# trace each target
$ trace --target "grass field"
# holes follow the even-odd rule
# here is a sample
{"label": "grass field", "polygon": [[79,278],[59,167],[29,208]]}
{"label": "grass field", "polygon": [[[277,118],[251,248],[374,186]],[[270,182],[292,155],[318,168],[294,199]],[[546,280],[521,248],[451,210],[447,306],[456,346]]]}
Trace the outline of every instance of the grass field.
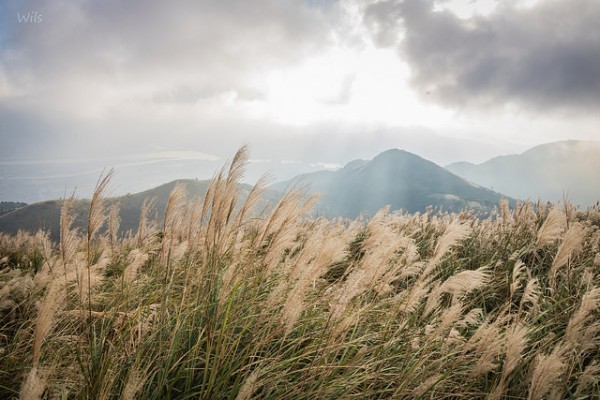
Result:
{"label": "grass field", "polygon": [[172,191],[164,220],[158,225],[147,219],[149,203],[144,208],[137,232],[118,237],[118,210],[105,207],[104,194],[111,174],[100,181],[90,206],[86,231],[72,229],[75,216],[68,199],[62,207],[60,243],[52,244],[44,233],[0,236],[0,398],[247,399],[385,399],[389,398],[510,399],[600,398],[600,209],[581,211],[570,206],[523,203],[512,209],[502,202],[493,216],[481,220],[467,212],[455,214],[429,213],[411,215],[381,210],[373,219],[352,221],[304,218],[313,201],[293,190],[265,214],[255,209],[265,182],[259,182],[243,204],[239,205],[237,187],[248,157],[244,148],[214,180],[205,198],[187,202],[181,186]]}

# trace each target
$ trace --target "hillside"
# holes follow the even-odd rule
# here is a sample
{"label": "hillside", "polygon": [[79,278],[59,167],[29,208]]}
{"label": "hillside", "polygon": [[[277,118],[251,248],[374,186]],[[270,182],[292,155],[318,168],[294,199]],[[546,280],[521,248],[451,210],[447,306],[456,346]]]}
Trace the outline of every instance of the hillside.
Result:
{"label": "hillside", "polygon": [[563,141],[537,146],[521,154],[496,157],[481,164],[473,164],[465,162],[450,164],[446,168],[450,171],[472,182],[488,187],[516,198],[557,202],[563,200],[563,195],[567,193],[571,202],[583,206],[589,206],[600,200],[600,186],[597,175],[600,170],[600,142],[594,141]]}
{"label": "hillside", "polygon": [[384,206],[389,205],[392,210],[402,209],[409,212],[424,211],[430,206],[452,211],[468,208],[485,211],[498,204],[503,195],[470,183],[437,165],[414,154],[402,150],[392,149],[382,153],[370,161],[357,160],[350,163],[340,170],[333,172],[321,172],[302,175],[294,179],[271,186],[274,190],[281,190],[295,185],[306,186],[310,192],[322,194],[316,210],[328,216],[355,217],[362,213],[373,215]]}
{"label": "hillside", "polygon": [[28,204],[21,202],[1,201],[0,204],[0,216],[6,214],[15,210],[22,207],[26,206]]}
{"label": "hillside", "polygon": [[[482,219],[468,213],[399,214],[382,212],[369,221],[354,223],[331,218],[306,218],[302,196],[289,195],[261,218],[229,206],[244,195],[241,184],[218,185],[201,207],[212,216],[201,223],[187,211],[196,205],[169,208],[165,229],[144,228],[140,240],[118,239],[112,242],[93,234],[69,231],[58,244],[40,235],[0,236],[0,399],[193,399],[230,400],[271,399],[368,400],[441,399],[464,400],[499,399],[600,399],[598,356],[600,352],[600,254],[600,206],[576,213],[554,205],[503,207],[498,219]],[[405,160],[410,164],[414,157],[394,150],[362,166],[355,162],[350,177]],[[235,183],[239,169],[234,167],[226,182]],[[433,166],[418,175],[435,177]]]}
{"label": "hillside", "polygon": [[[150,218],[157,221],[162,220],[169,195],[177,183],[184,183],[189,199],[205,196],[210,180],[176,180],[146,191],[109,199],[109,204],[120,203],[120,228],[121,234],[130,230],[136,230],[140,219],[141,208],[145,199],[154,199],[154,206],[150,214]],[[31,204],[0,216],[0,232],[13,234],[20,230],[35,232],[40,229],[49,231],[52,240],[58,240],[60,232],[59,218],[63,200],[54,200]],[[80,229],[85,229],[89,204],[89,200],[78,200],[76,207],[77,218],[75,226]],[[272,203],[278,200],[278,194],[267,191],[264,196],[264,207],[268,202]],[[239,184],[240,193],[243,199],[249,193],[251,185]]]}

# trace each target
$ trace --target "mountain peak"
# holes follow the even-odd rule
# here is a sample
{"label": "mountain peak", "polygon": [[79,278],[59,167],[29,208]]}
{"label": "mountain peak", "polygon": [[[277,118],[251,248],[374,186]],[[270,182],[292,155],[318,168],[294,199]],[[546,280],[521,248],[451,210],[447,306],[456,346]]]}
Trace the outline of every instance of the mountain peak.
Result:
{"label": "mountain peak", "polygon": [[586,141],[569,140],[563,141],[541,144],[522,153],[496,157],[480,164],[450,164],[447,169],[468,180],[484,186],[493,188],[516,198],[557,202],[563,200],[565,192],[573,203],[583,206],[589,206],[595,204],[600,197],[600,186],[592,183],[597,181],[597,172],[600,168],[600,141]]}
{"label": "mountain peak", "polygon": [[[328,216],[340,216],[353,218],[362,213],[373,215],[381,208],[389,205],[392,210],[402,210],[410,212],[424,211],[430,206],[451,211],[457,211],[468,207],[473,209],[488,210],[498,204],[502,196],[492,191],[471,184],[434,163],[407,151],[395,148],[384,151],[369,161],[356,160],[347,164],[343,169],[325,175],[317,173],[303,175],[302,181],[310,186],[308,191],[321,194],[321,199],[317,206],[317,211]],[[290,186],[293,181],[283,184]]]}
{"label": "mountain peak", "polygon": [[534,147],[521,154],[522,156],[539,157],[570,157],[577,153],[579,154],[583,154],[591,152],[598,152],[600,149],[600,141],[592,141],[588,140],[584,141],[572,140],[567,140],[565,141],[561,141],[542,144]]}
{"label": "mountain peak", "polygon": [[378,155],[373,158],[373,160],[378,159],[394,158],[401,157],[410,156],[419,157],[414,154],[401,149],[396,148],[392,148],[384,151],[378,154]]}

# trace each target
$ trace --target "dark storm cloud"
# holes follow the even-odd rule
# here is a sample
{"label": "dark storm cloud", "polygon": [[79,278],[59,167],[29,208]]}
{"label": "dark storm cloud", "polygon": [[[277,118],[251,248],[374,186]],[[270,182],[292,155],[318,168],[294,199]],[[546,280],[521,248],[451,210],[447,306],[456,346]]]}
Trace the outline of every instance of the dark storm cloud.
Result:
{"label": "dark storm cloud", "polygon": [[434,2],[425,0],[407,0],[403,1],[383,1],[367,7],[364,17],[365,24],[372,31],[376,44],[387,46],[393,41],[412,70],[412,84],[425,96],[452,107],[471,106],[491,106],[514,104],[537,110],[589,111],[600,109],[600,3],[596,0],[548,0],[531,7],[517,7],[514,2],[500,2],[495,11],[488,16],[477,16],[467,19],[461,19],[449,11],[434,11]]}

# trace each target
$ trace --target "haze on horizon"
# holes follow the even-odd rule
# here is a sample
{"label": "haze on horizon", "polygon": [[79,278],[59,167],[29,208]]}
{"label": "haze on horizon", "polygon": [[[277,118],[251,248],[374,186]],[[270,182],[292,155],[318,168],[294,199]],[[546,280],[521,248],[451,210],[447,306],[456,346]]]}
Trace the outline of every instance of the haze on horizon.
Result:
{"label": "haze on horizon", "polygon": [[406,149],[442,165],[458,161],[482,162],[497,155],[520,152],[538,144],[567,139],[600,140],[600,2],[593,0],[439,0],[352,0],[162,1],[70,1],[0,0],[0,181],[56,179],[64,182],[60,190],[83,178],[94,182],[103,167],[117,166],[117,177],[125,187],[142,175],[168,169],[166,175],[143,181],[148,185],[169,176],[206,178],[243,144],[250,144],[252,159],[249,180],[269,170],[278,179],[321,168],[335,168],[355,158],[370,158],[391,147]]}

